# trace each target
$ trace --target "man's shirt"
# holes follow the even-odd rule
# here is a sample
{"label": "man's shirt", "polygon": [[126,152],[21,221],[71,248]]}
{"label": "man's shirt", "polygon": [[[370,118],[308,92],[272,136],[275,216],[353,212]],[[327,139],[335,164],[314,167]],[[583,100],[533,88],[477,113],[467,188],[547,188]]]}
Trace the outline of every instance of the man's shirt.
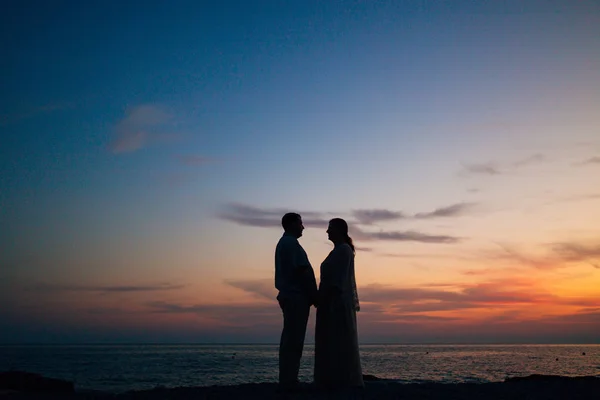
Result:
{"label": "man's shirt", "polygon": [[301,297],[310,298],[316,293],[316,283],[313,270],[306,253],[298,241],[296,237],[285,232],[276,246],[275,257],[275,286],[279,291],[281,297]]}

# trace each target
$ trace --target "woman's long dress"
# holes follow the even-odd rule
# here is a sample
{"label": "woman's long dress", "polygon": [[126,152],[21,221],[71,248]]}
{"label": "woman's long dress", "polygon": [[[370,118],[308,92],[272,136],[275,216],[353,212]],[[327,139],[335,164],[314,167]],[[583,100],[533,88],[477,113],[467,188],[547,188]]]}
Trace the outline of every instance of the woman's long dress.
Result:
{"label": "woman's long dress", "polygon": [[347,243],[336,245],[321,265],[321,279],[319,287],[320,300],[317,308],[315,340],[315,359],[314,380],[318,386],[327,388],[358,387],[364,386],[359,352],[356,313],[359,308],[354,269],[354,255],[351,248]]}

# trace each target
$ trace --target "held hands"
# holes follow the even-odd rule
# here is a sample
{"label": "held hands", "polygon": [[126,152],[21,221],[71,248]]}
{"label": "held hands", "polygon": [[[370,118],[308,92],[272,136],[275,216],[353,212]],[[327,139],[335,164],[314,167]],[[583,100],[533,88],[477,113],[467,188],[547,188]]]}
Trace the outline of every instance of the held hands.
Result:
{"label": "held hands", "polygon": [[330,287],[324,288],[319,288],[317,299],[318,299],[318,303],[323,304],[338,296],[342,293],[340,289],[334,286]]}

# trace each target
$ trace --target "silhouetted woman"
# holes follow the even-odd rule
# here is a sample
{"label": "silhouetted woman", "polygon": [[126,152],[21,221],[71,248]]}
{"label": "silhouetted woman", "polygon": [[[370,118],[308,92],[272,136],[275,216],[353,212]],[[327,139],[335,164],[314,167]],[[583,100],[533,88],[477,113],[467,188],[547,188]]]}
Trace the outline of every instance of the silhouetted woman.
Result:
{"label": "silhouetted woman", "polygon": [[354,267],[354,256],[355,252],[352,240],[348,234],[348,226],[345,220],[338,218],[330,220],[327,231],[329,240],[333,242],[334,248],[321,265],[320,275],[319,296],[316,319],[315,346],[315,363],[314,378],[316,385],[322,388],[339,388],[364,387],[358,344],[356,313],[359,309]]}

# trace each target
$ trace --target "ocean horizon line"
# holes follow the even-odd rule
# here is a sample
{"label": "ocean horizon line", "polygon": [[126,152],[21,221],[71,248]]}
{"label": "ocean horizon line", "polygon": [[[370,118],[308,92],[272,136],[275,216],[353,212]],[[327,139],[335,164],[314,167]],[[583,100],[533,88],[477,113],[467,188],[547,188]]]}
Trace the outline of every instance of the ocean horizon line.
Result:
{"label": "ocean horizon line", "polygon": [[[278,346],[280,343],[270,342],[80,342],[82,343],[74,342],[54,343],[48,342],[32,342],[28,343],[0,343],[0,347],[17,346]],[[389,345],[400,346],[600,346],[600,342],[592,343],[562,342],[557,342],[553,343],[549,342],[473,342],[469,343],[465,342],[365,342],[358,345],[363,346],[385,346]],[[314,345],[314,342],[306,342],[305,345]]]}

